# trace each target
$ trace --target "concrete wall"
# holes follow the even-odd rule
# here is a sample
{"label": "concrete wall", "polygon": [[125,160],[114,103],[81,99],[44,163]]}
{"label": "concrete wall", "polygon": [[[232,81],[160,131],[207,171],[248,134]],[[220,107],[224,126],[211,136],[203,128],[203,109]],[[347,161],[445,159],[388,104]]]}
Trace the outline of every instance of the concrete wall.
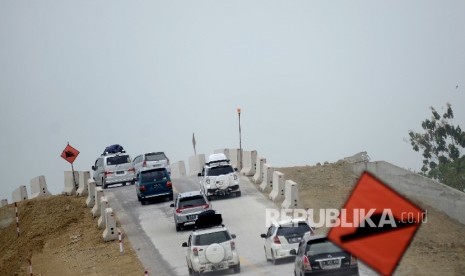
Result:
{"label": "concrete wall", "polygon": [[184,161],[180,161],[173,163],[170,165],[171,169],[171,178],[178,178],[185,177],[186,175],[186,169]]}
{"label": "concrete wall", "polygon": [[269,194],[269,198],[273,201],[278,201],[283,199],[284,197],[284,174],[278,171],[274,171],[273,174],[273,185],[271,193]]}
{"label": "concrete wall", "polygon": [[23,185],[13,191],[12,196],[13,203],[14,202],[18,202],[29,199],[28,198],[28,196],[26,186]]}
{"label": "concrete wall", "polygon": [[287,209],[293,209],[298,208],[299,204],[299,200],[298,189],[297,183],[291,180],[286,180],[285,183],[285,198],[281,206],[282,208]]}
{"label": "concrete wall", "polygon": [[243,161],[242,165],[243,167],[241,170],[241,174],[247,176],[253,176],[255,173],[256,169],[257,151],[253,150],[251,151],[243,151],[242,161]]}
{"label": "concrete wall", "polygon": [[274,170],[270,165],[265,163],[264,165],[263,172],[263,179],[261,184],[260,185],[260,190],[262,191],[266,191],[273,187],[272,186],[274,185],[272,184],[273,178],[273,174]]}
{"label": "concrete wall", "polygon": [[409,198],[418,200],[445,213],[450,217],[458,220],[465,225],[465,193],[459,191],[440,183],[384,161],[375,161],[377,162],[359,163],[353,164],[353,171],[358,174],[367,171],[378,177],[382,181],[401,194]]}
{"label": "concrete wall", "polygon": [[75,171],[74,174],[74,179],[72,171],[65,171],[64,174],[64,189],[62,193],[62,194],[67,195],[76,195],[76,192],[77,188],[74,181],[76,181],[76,185],[78,185],[79,177],[78,171]]}
{"label": "concrete wall", "polygon": [[189,175],[192,176],[197,176],[199,172],[200,174],[205,164],[205,154],[197,154],[199,155],[189,157]]}
{"label": "concrete wall", "polygon": [[101,197],[105,196],[104,195],[104,193],[102,187],[96,187],[95,190],[95,203],[91,211],[93,217],[98,217],[100,214],[101,208]]}
{"label": "concrete wall", "polygon": [[79,178],[78,182],[79,186],[76,193],[77,193],[78,196],[87,196],[88,194],[88,181],[90,177],[90,172],[88,171],[79,171],[78,174],[79,175],[78,180]]}
{"label": "concrete wall", "polygon": [[261,157],[259,158],[257,158],[256,165],[256,170],[255,174],[252,179],[255,184],[259,184],[262,182],[264,173],[264,164],[266,163],[266,159]]}
{"label": "concrete wall", "polygon": [[229,158],[231,162],[232,167],[235,169],[236,169],[236,167],[239,172],[241,169],[239,160],[240,154],[240,150],[238,149],[230,148],[229,150],[228,148],[229,154]]}
{"label": "concrete wall", "polygon": [[31,200],[32,198],[43,197],[48,197],[52,194],[48,191],[46,183],[45,176],[41,175],[30,180],[31,194]]}
{"label": "concrete wall", "polygon": [[0,202],[0,208],[5,206],[8,205],[8,200],[6,199],[2,199]]}

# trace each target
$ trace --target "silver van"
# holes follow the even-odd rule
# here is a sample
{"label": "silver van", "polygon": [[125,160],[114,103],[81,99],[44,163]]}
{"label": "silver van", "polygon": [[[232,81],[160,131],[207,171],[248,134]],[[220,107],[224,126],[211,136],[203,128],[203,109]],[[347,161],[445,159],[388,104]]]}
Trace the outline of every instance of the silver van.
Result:
{"label": "silver van", "polygon": [[135,184],[135,170],[129,155],[125,153],[117,153],[115,154],[103,155],[98,158],[95,162],[94,166],[92,166],[93,174],[93,178],[98,186],[102,186],[104,189],[110,185],[119,184],[125,185],[128,183]]}

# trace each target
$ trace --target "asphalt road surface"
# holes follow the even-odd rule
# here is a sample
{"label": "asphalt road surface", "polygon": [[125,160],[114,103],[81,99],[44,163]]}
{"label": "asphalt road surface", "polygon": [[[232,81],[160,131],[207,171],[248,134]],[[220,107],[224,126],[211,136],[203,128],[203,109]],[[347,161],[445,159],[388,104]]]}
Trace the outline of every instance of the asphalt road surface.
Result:
{"label": "asphalt road surface", "polygon": [[[187,248],[180,247],[187,240],[190,230],[176,232],[173,217],[173,208],[169,206],[172,202],[162,200],[142,206],[137,199],[134,185],[122,187],[107,188],[104,193],[120,221],[123,228],[149,275],[188,275],[188,271],[185,258]],[[259,235],[266,232],[265,213],[266,208],[277,209],[277,206],[256,189],[256,185],[249,182],[248,178],[241,176],[241,183],[242,197],[235,197],[216,199],[211,201],[214,210],[222,214],[224,225],[229,229],[230,233],[237,235],[236,244],[241,263],[241,275],[293,275],[293,259],[284,260],[275,265],[266,261],[264,253],[264,241]],[[176,192],[183,192],[195,190],[199,190],[199,177],[187,177],[182,179],[174,179],[173,184]],[[377,275],[364,265],[359,263],[360,269],[360,275]],[[210,273],[207,275],[228,275],[233,274],[232,269],[227,271]]]}

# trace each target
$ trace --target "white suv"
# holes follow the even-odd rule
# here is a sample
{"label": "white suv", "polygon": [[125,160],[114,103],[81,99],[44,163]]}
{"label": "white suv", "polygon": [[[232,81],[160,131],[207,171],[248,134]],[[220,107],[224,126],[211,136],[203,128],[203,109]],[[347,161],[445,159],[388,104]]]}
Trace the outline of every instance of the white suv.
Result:
{"label": "white suv", "polygon": [[241,196],[240,183],[239,178],[236,172],[232,167],[229,160],[227,159],[225,155],[221,153],[217,153],[209,156],[208,160],[205,165],[203,171],[197,176],[201,176],[200,184],[201,190],[209,199],[213,196],[235,194],[235,196]]}
{"label": "white suv", "polygon": [[[228,230],[225,226],[220,224],[221,225],[195,230],[189,235],[188,242],[184,242],[181,246],[187,247],[186,260],[189,272],[189,274],[199,275],[205,272],[217,271],[231,269],[236,273],[240,273],[240,265],[239,256],[236,247],[235,240],[236,236],[234,234],[230,234]],[[199,224],[203,217],[201,213],[196,222],[196,226]],[[205,219],[211,221],[210,217]],[[215,214],[215,216],[220,216],[222,215]],[[215,212],[213,211],[205,211],[208,212]]]}

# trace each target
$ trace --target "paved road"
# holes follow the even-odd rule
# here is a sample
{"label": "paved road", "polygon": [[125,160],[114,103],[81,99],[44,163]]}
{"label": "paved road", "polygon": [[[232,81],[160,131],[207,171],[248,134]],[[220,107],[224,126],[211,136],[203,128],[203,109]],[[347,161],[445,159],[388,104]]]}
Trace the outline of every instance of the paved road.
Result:
{"label": "paved road", "polygon": [[[111,206],[115,211],[125,231],[145,268],[149,271],[150,275],[189,275],[185,259],[185,248],[181,247],[182,242],[186,241],[190,231],[175,232],[172,210],[168,201],[157,202],[143,206],[137,201],[134,186],[112,188],[105,190],[105,194],[109,200]],[[250,183],[247,178],[241,177],[242,196],[238,198],[231,197],[212,201],[213,208],[223,215],[223,222],[231,232],[237,235],[236,242],[241,261],[241,275],[293,275],[293,260],[283,261],[279,264],[275,265],[265,260],[263,249],[264,240],[260,238],[260,234],[265,232],[265,210],[269,208],[276,209],[275,205],[256,189],[254,184]],[[173,184],[177,193],[199,189],[199,180],[196,176],[191,178],[177,179],[173,180]],[[361,267],[361,275],[376,275],[364,266]],[[212,273],[209,275],[230,275],[232,271]]]}

